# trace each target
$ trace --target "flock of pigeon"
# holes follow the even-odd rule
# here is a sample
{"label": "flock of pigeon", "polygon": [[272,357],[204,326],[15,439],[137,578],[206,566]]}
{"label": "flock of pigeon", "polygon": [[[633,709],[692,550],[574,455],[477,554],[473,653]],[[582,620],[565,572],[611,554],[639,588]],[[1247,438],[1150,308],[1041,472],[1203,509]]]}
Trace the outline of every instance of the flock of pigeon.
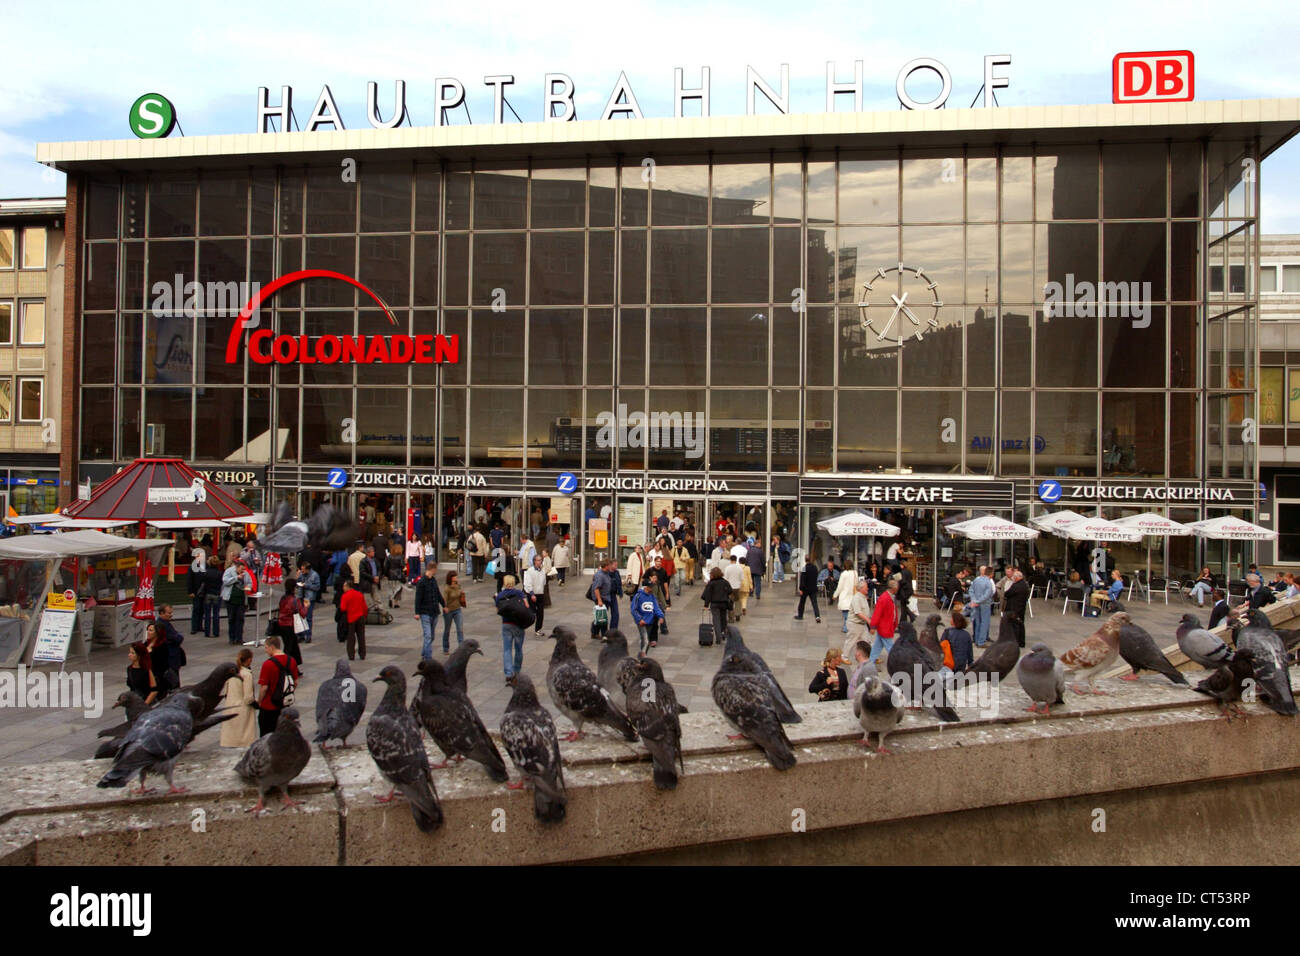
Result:
{"label": "flock of pigeon", "polygon": [[[467,694],[466,666],[481,645],[471,637],[442,661],[424,659],[415,669],[420,681],[408,704],[405,673],[394,665],[384,667],[375,681],[387,684],[384,696],[369,718],[365,733],[368,751],[391,788],[383,803],[402,793],[420,830],[435,830],[444,819],[431,772],[466,758],[480,764],[491,779],[515,789],[531,786],[535,816],[545,823],[563,821],[568,803],[557,728],[528,675],[515,675],[511,699],[500,722],[499,737],[521,778],[512,784],[503,757]],[[657,660],[629,655],[625,636],[611,630],[594,672],[580,659],[574,632],[561,624],[550,635],[556,642],[545,676],[551,703],[575,725],[565,741],[582,739],[584,724],[602,725],[630,742],[640,739],[651,755],[653,785],[660,790],[673,790],[684,767],[679,715],[685,712]],[[1022,658],[1014,633],[1007,626],[966,673],[1006,678],[1014,668],[1035,713],[1063,703],[1067,674],[1074,674],[1073,692],[1100,694],[1094,680],[1120,657],[1133,669],[1126,681],[1149,669],[1182,686],[1188,683],[1147,632],[1122,611],[1112,614],[1094,634],[1058,658],[1040,641]],[[184,792],[172,779],[176,759],[199,733],[235,716],[220,707],[225,681],[236,674],[235,665],[227,662],[197,684],[178,690],[150,708],[129,691],[117,699],[128,720],[99,734],[105,740],[94,756],[114,761],[97,786],[121,787],[138,775],[142,794],[147,773],[165,776],[170,794]],[[1212,672],[1193,689],[1216,699],[1224,716],[1242,713],[1236,703],[1257,697],[1280,715],[1297,714],[1288,674],[1289,647],[1260,610],[1229,618],[1234,647],[1201,626],[1194,614],[1184,614],[1176,636],[1182,652]],[[776,770],[788,770],[797,760],[783,725],[802,720],[762,656],[745,646],[739,629],[729,626],[721,665],[712,681],[712,698],[729,723],[760,748]],[[936,635],[938,615],[930,615],[919,635],[909,622],[900,623],[895,645],[886,657],[888,680],[869,672],[854,694],[853,709],[867,747],[874,732],[879,753],[909,706],[917,704],[927,677],[938,678],[942,660]],[[297,709],[284,709],[275,730],[252,743],[234,769],[259,790],[254,812],[262,812],[267,793],[279,788],[285,806],[297,806],[286,789],[311,760],[311,746],[302,733]],[[322,684],[317,695],[315,744],[346,743],[366,712],[367,688],[353,677],[347,660],[339,659],[333,677]],[[930,680],[940,691],[932,710],[941,721],[959,721],[942,680]],[[444,755],[444,762],[432,766],[422,739],[426,731]]]}

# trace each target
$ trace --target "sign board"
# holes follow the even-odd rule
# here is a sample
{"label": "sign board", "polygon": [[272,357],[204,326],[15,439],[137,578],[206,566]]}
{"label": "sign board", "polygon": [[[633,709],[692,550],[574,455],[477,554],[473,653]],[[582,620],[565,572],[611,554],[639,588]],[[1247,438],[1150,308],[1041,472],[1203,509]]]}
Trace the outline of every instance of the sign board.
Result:
{"label": "sign board", "polygon": [[1010,510],[1014,504],[1014,483],[1009,481],[976,480],[968,481],[954,480],[946,475],[927,478],[873,477],[855,478],[846,476],[841,478],[822,478],[800,479],[799,500],[804,504],[834,504],[849,509],[936,507],[957,510]]}
{"label": "sign board", "polygon": [[1190,50],[1153,52],[1132,52],[1116,54],[1112,62],[1112,83],[1113,103],[1179,102],[1194,100],[1194,56]]}
{"label": "sign board", "polygon": [[[608,523],[606,519],[602,518],[593,518],[588,520],[588,543],[598,547],[605,547],[608,543]],[[597,545],[597,541],[603,537],[605,545]]]}
{"label": "sign board", "polygon": [[66,610],[47,608],[43,613],[33,652],[33,662],[64,663],[74,648],[82,654],[87,653],[80,634],[74,627],[77,614],[75,610]]}
{"label": "sign board", "polygon": [[620,501],[618,505],[618,515],[617,520],[619,531],[618,540],[619,546],[644,544],[647,532],[645,513],[645,503]]}
{"label": "sign board", "polygon": [[181,487],[150,487],[147,492],[147,502],[151,504],[180,503],[196,503],[204,501],[206,496],[204,492],[202,479],[196,479],[194,483],[189,486]]}
{"label": "sign board", "polygon": [[1200,503],[1222,502],[1253,504],[1253,488],[1249,483],[1234,485],[1202,485],[1197,484],[1173,485],[1153,484],[1149,485],[1105,482],[1060,480],[1058,493],[1050,500],[1054,502],[1078,501],[1119,502],[1137,502]]}
{"label": "sign board", "polygon": [[62,610],[75,610],[76,604],[76,597],[75,592],[69,590],[61,593],[53,592],[47,595],[47,609]]}

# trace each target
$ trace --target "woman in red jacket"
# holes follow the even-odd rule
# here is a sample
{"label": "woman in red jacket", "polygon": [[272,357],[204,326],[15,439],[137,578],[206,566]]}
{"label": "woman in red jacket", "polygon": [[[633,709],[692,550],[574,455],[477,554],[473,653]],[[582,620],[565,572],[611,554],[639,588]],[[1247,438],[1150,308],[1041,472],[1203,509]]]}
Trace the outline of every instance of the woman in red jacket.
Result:
{"label": "woman in red jacket", "polygon": [[276,620],[277,632],[281,638],[285,652],[301,667],[303,663],[296,631],[294,627],[294,614],[305,617],[308,608],[304,601],[296,597],[296,582],[294,578],[287,578],[284,583],[285,592],[279,601]]}

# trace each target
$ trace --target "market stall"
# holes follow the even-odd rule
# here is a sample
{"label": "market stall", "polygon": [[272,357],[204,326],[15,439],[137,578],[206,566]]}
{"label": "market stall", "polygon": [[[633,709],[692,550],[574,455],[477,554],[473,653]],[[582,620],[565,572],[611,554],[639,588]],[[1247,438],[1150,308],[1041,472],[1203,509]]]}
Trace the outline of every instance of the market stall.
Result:
{"label": "market stall", "polygon": [[85,651],[93,639],[116,647],[143,638],[144,622],[130,616],[136,595],[134,571],[142,557],[156,566],[171,543],[164,539],[133,539],[87,529],[18,537],[0,541],[0,666],[9,667],[31,662],[38,636],[55,630],[51,613],[75,615],[61,622],[59,630],[68,631],[64,652],[80,647]]}

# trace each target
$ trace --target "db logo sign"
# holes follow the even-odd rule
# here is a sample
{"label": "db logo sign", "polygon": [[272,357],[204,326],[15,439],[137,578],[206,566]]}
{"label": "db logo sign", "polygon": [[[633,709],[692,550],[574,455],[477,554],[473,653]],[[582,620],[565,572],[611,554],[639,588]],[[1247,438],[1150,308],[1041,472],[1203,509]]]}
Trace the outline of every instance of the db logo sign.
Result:
{"label": "db logo sign", "polygon": [[1194,57],[1190,51],[1175,51],[1119,53],[1113,59],[1113,103],[1126,103],[1191,101],[1194,97]]}

